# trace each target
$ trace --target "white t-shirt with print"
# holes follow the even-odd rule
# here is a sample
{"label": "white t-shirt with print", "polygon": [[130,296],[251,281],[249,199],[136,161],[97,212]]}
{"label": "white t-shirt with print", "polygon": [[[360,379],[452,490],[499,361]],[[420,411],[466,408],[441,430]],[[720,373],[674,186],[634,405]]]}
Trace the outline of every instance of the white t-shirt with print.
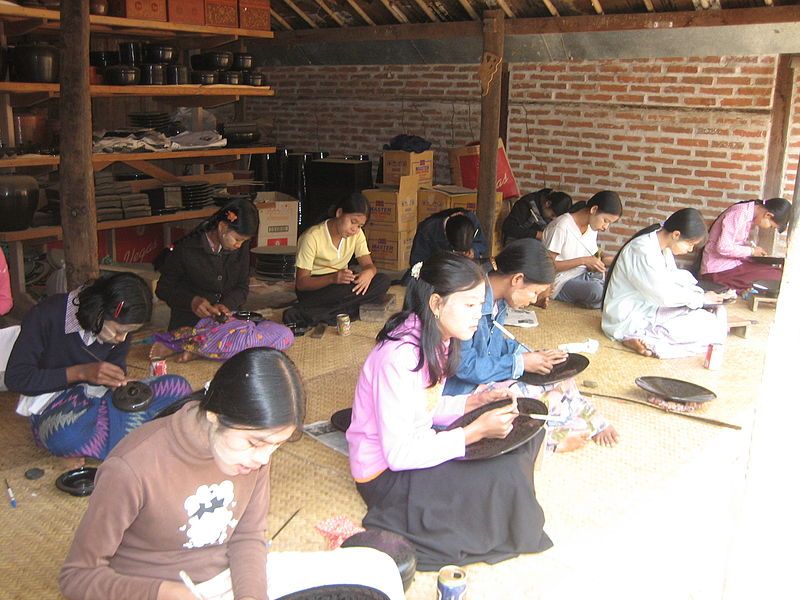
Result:
{"label": "white t-shirt with print", "polygon": [[[562,261],[594,255],[598,251],[597,240],[597,232],[588,226],[585,234],[581,232],[574,219],[570,213],[565,213],[550,222],[543,234],[543,242],[547,250],[557,254],[556,261]],[[587,270],[585,266],[578,266],[571,269],[557,273],[555,279],[553,296],[558,295],[566,282],[580,275]]]}

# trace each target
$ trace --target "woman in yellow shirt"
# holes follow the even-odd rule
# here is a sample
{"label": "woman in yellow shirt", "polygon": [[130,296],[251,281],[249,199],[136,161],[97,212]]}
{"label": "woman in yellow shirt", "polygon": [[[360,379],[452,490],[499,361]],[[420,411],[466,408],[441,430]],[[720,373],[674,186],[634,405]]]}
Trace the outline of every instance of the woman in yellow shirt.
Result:
{"label": "woman in yellow shirt", "polygon": [[[346,313],[353,319],[359,318],[359,305],[379,300],[387,291],[391,282],[387,276],[379,273],[372,262],[363,229],[368,220],[370,211],[369,203],[362,193],[353,193],[339,204],[333,217],[308,229],[299,239],[296,260],[295,288],[299,305],[284,312],[284,323],[294,322],[299,326],[311,326],[318,323],[336,324],[336,314]],[[353,255],[357,260],[361,271],[355,272],[348,267]]]}

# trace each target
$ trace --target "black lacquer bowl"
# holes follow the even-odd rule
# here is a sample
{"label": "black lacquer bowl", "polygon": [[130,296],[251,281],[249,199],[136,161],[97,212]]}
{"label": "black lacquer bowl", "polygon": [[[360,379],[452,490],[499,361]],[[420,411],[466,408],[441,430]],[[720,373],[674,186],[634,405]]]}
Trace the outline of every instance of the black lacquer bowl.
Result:
{"label": "black lacquer bowl", "polygon": [[585,370],[589,366],[589,361],[585,356],[574,353],[569,353],[565,361],[555,366],[550,373],[546,374],[524,373],[520,381],[527,384],[541,386],[558,382],[575,376]]}
{"label": "black lacquer bowl", "polygon": [[691,403],[702,403],[707,402],[716,398],[716,394],[711,390],[690,382],[676,379],[657,376],[643,376],[635,379],[635,384],[650,394],[669,401]]}
{"label": "black lacquer bowl", "polygon": [[90,495],[94,489],[94,480],[98,469],[94,467],[83,466],[78,468],[67,471],[59,476],[56,480],[56,487],[60,490],[79,497]]}

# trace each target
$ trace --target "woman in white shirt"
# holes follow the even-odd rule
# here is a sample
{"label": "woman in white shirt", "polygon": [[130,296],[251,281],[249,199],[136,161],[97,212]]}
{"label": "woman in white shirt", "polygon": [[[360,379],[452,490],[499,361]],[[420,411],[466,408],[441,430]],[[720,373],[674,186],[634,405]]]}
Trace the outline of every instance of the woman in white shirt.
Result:
{"label": "woman in white shirt", "polygon": [[544,231],[543,242],[555,262],[556,276],[552,295],[558,300],[590,308],[601,308],[603,289],[603,275],[610,260],[602,257],[597,245],[597,232],[606,230],[621,217],[623,208],[618,194],[612,191],[602,191],[597,193],[587,202],[579,202],[572,207],[571,211],[553,220]]}
{"label": "woman in white shirt", "polygon": [[662,225],[656,224],[641,230],[623,246],[611,267],[603,303],[602,328],[605,334],[643,355],[661,358],[677,358],[704,353],[710,343],[723,343],[726,336],[727,318],[725,309],[720,306],[705,311],[704,306],[721,304],[722,296],[713,292],[704,292],[690,272],[676,266],[674,256],[689,253],[706,239],[707,231],[701,214],[696,209],[686,208],[673,213]]}

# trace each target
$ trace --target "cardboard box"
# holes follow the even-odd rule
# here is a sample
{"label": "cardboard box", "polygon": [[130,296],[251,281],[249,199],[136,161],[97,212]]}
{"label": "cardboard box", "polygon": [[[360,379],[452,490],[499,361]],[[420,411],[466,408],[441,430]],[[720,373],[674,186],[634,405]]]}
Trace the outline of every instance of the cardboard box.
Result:
{"label": "cardboard box", "polygon": [[[431,187],[423,187],[418,191],[417,210],[417,218],[420,222],[426,218],[440,211],[452,208],[460,208],[477,213],[477,190],[455,185],[439,185]],[[503,197],[501,192],[497,192],[496,197],[498,208],[496,215],[500,213]]]}
{"label": "cardboard box", "polygon": [[256,196],[255,203],[259,211],[259,228],[256,242],[253,246],[297,246],[298,213],[299,203],[297,199],[280,192],[259,192]]}
{"label": "cardboard box", "polygon": [[[472,145],[450,150],[449,155],[452,184],[474,189],[478,189],[478,179],[480,156],[480,145]],[[496,190],[503,192],[503,198],[520,197],[519,189],[509,163],[502,140],[499,139],[497,159],[497,173]]]}
{"label": "cardboard box", "polygon": [[237,0],[205,0],[205,19],[206,25],[210,26],[231,27],[235,28],[239,26],[238,9],[238,4]]}
{"label": "cardboard box", "polygon": [[271,25],[270,20],[270,0],[239,0],[239,26],[244,29],[261,30],[270,30]]}
{"label": "cardboard box", "polygon": [[113,16],[144,20],[167,21],[167,0],[112,0],[109,7],[110,9],[109,14]]}
{"label": "cardboard box", "polygon": [[205,6],[203,1],[197,0],[168,0],[168,18],[169,22],[185,24],[201,25],[205,25]]}
{"label": "cardboard box", "polygon": [[417,220],[417,193],[419,186],[419,178],[415,176],[401,177],[398,187],[386,186],[362,190],[369,202],[371,210],[369,223],[399,231],[415,231]]}
{"label": "cardboard box", "polygon": [[383,183],[390,185],[399,185],[401,177],[414,175],[419,177],[420,185],[432,185],[433,179],[433,151],[429,150],[421,153],[413,153],[402,151],[383,151]]}
{"label": "cardboard box", "polygon": [[376,267],[389,270],[403,270],[408,268],[412,244],[416,229],[398,231],[391,226],[369,223],[365,229],[365,233],[372,260]]}

